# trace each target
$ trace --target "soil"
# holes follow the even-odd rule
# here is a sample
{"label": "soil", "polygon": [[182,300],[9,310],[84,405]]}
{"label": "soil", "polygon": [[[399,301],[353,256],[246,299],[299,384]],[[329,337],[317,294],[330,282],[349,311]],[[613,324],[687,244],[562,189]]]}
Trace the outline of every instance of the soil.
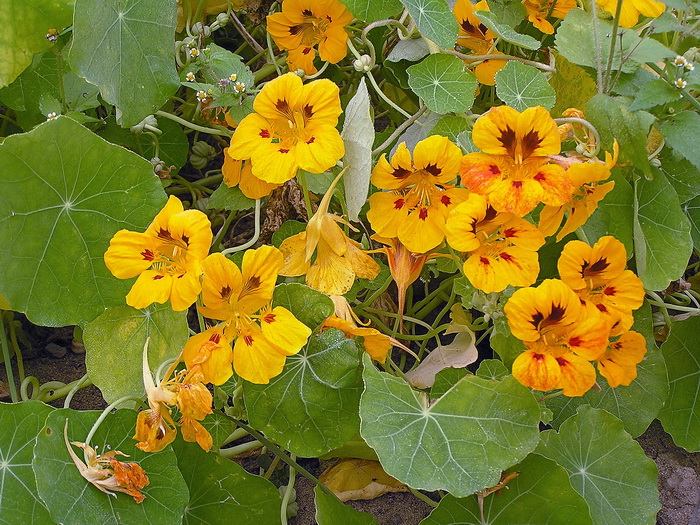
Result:
{"label": "soil", "polygon": [[[672,438],[665,432],[658,421],[654,421],[649,429],[637,439],[647,455],[655,461],[659,470],[659,489],[662,507],[657,516],[657,525],[700,525],[700,453],[689,453],[673,444]],[[24,361],[25,373],[37,377],[42,384],[48,381],[59,381],[66,383],[79,379],[85,374],[84,354],[74,352],[71,343],[72,331],[63,329],[43,329],[38,327],[28,334],[33,350],[26,353]],[[430,513],[430,506],[409,493],[393,493],[368,501],[357,501],[349,502],[355,509],[371,513],[381,525],[416,525]],[[295,485],[299,507],[297,516],[289,521],[290,525],[314,525],[313,487],[311,482],[299,476]],[[78,409],[101,409],[106,406],[98,389],[91,386],[80,390],[72,400],[71,407]],[[321,474],[321,464],[316,460],[309,460],[302,465],[315,475]],[[3,365],[0,369],[0,398],[6,382],[5,370]],[[58,407],[63,407],[63,398],[49,404]],[[54,357],[63,354],[56,346],[66,348],[63,357]]]}

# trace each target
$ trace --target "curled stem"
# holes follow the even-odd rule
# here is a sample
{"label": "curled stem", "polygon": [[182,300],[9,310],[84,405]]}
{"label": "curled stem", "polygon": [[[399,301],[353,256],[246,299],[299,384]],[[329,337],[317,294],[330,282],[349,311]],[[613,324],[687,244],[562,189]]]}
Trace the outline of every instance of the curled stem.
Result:
{"label": "curled stem", "polygon": [[463,60],[473,62],[482,62],[486,60],[518,61],[548,72],[556,72],[555,68],[549,65],[515,56],[511,55],[500,55],[502,54],[494,55],[495,54],[477,55],[466,54],[453,50],[449,50],[441,49],[443,53],[451,54],[458,57]]}
{"label": "curled stem", "polygon": [[260,218],[261,200],[256,198],[255,204],[254,227],[254,234],[252,238],[244,244],[222,250],[221,254],[225,255],[245,250],[249,248],[255,244],[258,240],[260,235],[261,229]]}

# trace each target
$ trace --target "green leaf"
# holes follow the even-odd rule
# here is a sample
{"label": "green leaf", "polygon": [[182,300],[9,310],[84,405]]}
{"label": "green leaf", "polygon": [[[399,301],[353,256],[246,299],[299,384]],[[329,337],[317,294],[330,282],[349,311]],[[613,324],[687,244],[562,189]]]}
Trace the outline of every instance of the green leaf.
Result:
{"label": "green leaf", "polygon": [[628,259],[632,257],[634,248],[633,239],[634,211],[634,191],[631,185],[619,170],[613,169],[611,178],[616,184],[599,204],[598,208],[581,228],[585,234],[587,242],[592,245],[603,236],[612,235],[624,244]]}
{"label": "green leaf", "polygon": [[320,334],[311,337],[308,344],[296,355],[288,357],[282,373],[271,380],[268,385],[260,385],[244,382],[244,395],[251,425],[294,454],[305,457],[316,457],[342,445],[356,435],[359,426],[358,405],[362,387],[360,353],[355,343],[338,330],[330,329]]}
{"label": "green leaf", "polygon": [[[213,413],[207,415],[204,420],[201,421],[202,425],[205,427],[212,437],[213,443],[213,449],[215,450],[223,445],[225,441],[238,426],[219,410],[214,410]],[[226,399],[217,408],[228,405],[228,397],[225,393]],[[219,393],[223,391],[218,388]]]}
{"label": "green leaf", "polygon": [[613,140],[618,140],[620,152],[620,160],[629,162],[644,173],[646,177],[651,177],[651,170],[647,155],[646,144],[651,121],[646,117],[651,117],[648,113],[640,112],[631,113],[622,101],[603,94],[598,94],[589,101],[586,107],[585,114],[589,121],[596,127],[600,134],[603,148],[607,151],[613,152]]}
{"label": "green leaf", "polygon": [[474,101],[474,94],[478,83],[474,74],[465,69],[463,62],[455,56],[442,54],[435,54],[427,57],[419,63],[408,68],[409,84],[412,90],[424,100],[429,109],[439,114],[452,112],[459,113],[469,111]]}
{"label": "green leaf", "polygon": [[559,53],[555,53],[555,64],[556,70],[550,78],[549,82],[556,92],[556,103],[551,112],[553,116],[561,116],[566,109],[571,108],[584,108],[588,102],[597,92],[596,83],[586,71],[581,67],[571,63]]}
{"label": "green leaf", "polygon": [[696,168],[700,169],[700,148],[699,150],[695,139],[700,133],[700,116],[694,111],[685,111],[661,123],[660,128],[666,142],[677,153],[692,163]]}
{"label": "green leaf", "polygon": [[493,381],[500,381],[509,374],[509,370],[505,366],[502,361],[495,359],[486,359],[480,363],[478,370],[477,368],[476,376]]}
{"label": "green leaf", "polygon": [[[224,78],[228,79],[230,75],[235,74],[237,82],[242,82],[245,86],[246,90],[251,90],[254,86],[254,77],[250,69],[245,64],[240,56],[215,44],[208,44],[204,54],[204,64],[200,71],[208,83],[217,84],[220,79]],[[236,95],[236,100],[240,97]]]}
{"label": "green leaf", "polygon": [[370,513],[357,511],[350,506],[344,504],[334,496],[326,494],[318,485],[314,487],[314,492],[316,508],[315,520],[318,525],[337,525],[342,523],[344,525],[378,525],[376,519]]}
{"label": "green leaf", "polygon": [[386,472],[401,481],[415,488],[427,490],[446,490],[456,496],[461,497],[497,483],[503,470],[523,459],[536,445],[539,438],[539,406],[530,392],[510,376],[497,383],[474,376],[467,376],[436,401],[430,403],[427,395],[414,390],[401,379],[378,371],[366,358],[364,375],[365,387],[360,403],[361,435],[376,452]]}
{"label": "green leaf", "polygon": [[493,13],[495,21],[501,25],[506,25],[511,27],[515,27],[526,18],[527,12],[526,8],[521,2],[514,0],[491,0],[488,4],[490,13]]}
{"label": "green leaf", "polygon": [[[600,19],[594,21],[591,14],[578,8],[568,12],[564,20],[558,28],[555,39],[556,49],[569,61],[579,65],[595,68],[599,60],[604,72],[607,68],[611,39],[604,36],[613,33],[612,25]],[[611,65],[611,70],[616,71],[621,69],[624,73],[632,73],[645,63],[655,63],[675,56],[674,52],[657,41],[650,38],[640,38],[634,30],[618,27],[617,31],[621,38],[616,39],[614,53]],[[596,54],[595,34],[591,27],[597,24],[601,42],[599,52]],[[621,64],[621,54],[624,59]]]}
{"label": "green leaf", "polygon": [[659,416],[664,428],[673,438],[674,443],[692,452],[700,451],[700,403],[697,396],[700,391],[700,354],[697,347],[697,336],[700,325],[700,317],[694,316],[685,320],[673,323],[668,339],[662,346],[662,351],[667,364],[670,392],[666,405],[661,411]]}
{"label": "green leaf", "polygon": [[514,361],[526,348],[523,342],[512,334],[505,315],[501,315],[494,318],[494,329],[490,337],[490,343],[492,347],[498,354],[507,368],[511,367]]}
{"label": "green leaf", "polygon": [[485,26],[496,34],[500,38],[517,46],[532,50],[536,50],[540,48],[541,44],[538,40],[530,36],[516,32],[511,26],[499,21],[496,14],[489,11],[476,10],[474,14]]}
{"label": "green leaf", "polygon": [[284,240],[305,230],[307,224],[302,222],[293,220],[287,220],[272,234],[272,243],[275,247],[279,247]]}
{"label": "green leaf", "polygon": [[238,186],[230,187],[222,182],[219,187],[215,190],[209,198],[207,206],[209,209],[235,211],[251,209],[255,204],[255,200],[246,197]]}
{"label": "green leaf", "polygon": [[36,438],[53,408],[37,401],[27,401],[19,403],[0,403],[0,428],[4,429],[0,434],[0,462],[2,473],[0,487],[0,522],[4,524],[18,523],[37,524],[49,524],[53,522],[45,505],[38,495],[35,475],[31,464]]}
{"label": "green leaf", "polygon": [[340,0],[356,18],[365,22],[369,23],[389,18],[396,14],[403,9],[400,0],[389,0],[378,2],[371,0]]}
{"label": "green leaf", "polygon": [[644,335],[647,341],[647,354],[642,362],[637,367],[638,375],[629,386],[610,387],[604,377],[598,376],[600,391],[590,390],[583,396],[574,398],[560,396],[547,400],[547,406],[553,410],[554,416],[552,427],[557,428],[567,419],[575,414],[578,407],[585,404],[608,411],[622,421],[626,431],[634,437],[641,435],[658,415],[668,395],[668,382],[665,363],[662,353],[656,346],[653,332],[651,308],[647,303],[635,312],[635,323],[632,329]]}
{"label": "green leaf", "polygon": [[9,84],[32,62],[33,56],[53,46],[46,38],[47,31],[52,28],[60,32],[71,24],[73,15],[73,8],[74,0],[27,0],[19,2],[14,0],[1,0],[0,5],[0,24],[3,28],[0,38],[0,88]]}
{"label": "green leaf", "polygon": [[503,102],[519,111],[523,111],[529,107],[540,106],[550,109],[554,107],[556,99],[554,90],[549,84],[545,75],[534,67],[515,61],[509,61],[505,67],[495,74],[497,95]]}
{"label": "green leaf", "polygon": [[678,101],[681,97],[679,90],[662,79],[654,79],[643,84],[629,108],[629,111],[635,111],[641,109],[650,109],[668,103]]}
{"label": "green leaf", "polygon": [[682,204],[700,195],[700,171],[690,162],[670,148],[664,148],[658,157],[660,164],[660,169],[674,188]]}
{"label": "green leaf", "polygon": [[249,473],[236,463],[217,454],[204,452],[196,443],[188,443],[178,440],[173,445],[177,457],[178,467],[188,486],[190,497],[184,512],[183,525],[228,525],[232,523],[258,523],[262,525],[275,525],[281,523],[280,513],[281,499],[278,490],[271,482],[261,477]]}
{"label": "green leaf", "polygon": [[472,374],[467,368],[446,368],[437,373],[435,377],[435,381],[433,385],[430,389],[430,395],[431,399],[435,399],[441,397],[449,390],[460,380],[467,375]]}
{"label": "green leaf", "polygon": [[69,59],[74,71],[99,87],[103,99],[117,107],[117,122],[124,127],[133,126],[162,106],[180,85],[175,62],[175,43],[176,9],[173,3],[160,0],[122,0],[117,4],[100,0],[76,0],[75,16],[73,26],[73,39]]}
{"label": "green leaf", "polygon": [[451,10],[448,6],[446,0],[401,0],[401,2],[406,8],[415,22],[420,33],[424,36],[446,49],[453,49],[458,36],[459,27],[455,18]]}
{"label": "green leaf", "polygon": [[635,182],[635,204],[634,237],[637,268],[637,273],[644,283],[645,288],[653,290],[664,290],[670,282],[682,276],[692,252],[693,244],[690,232],[690,223],[680,206],[677,195],[661,171],[653,168],[653,180],[640,179]]}
{"label": "green leaf", "polygon": [[411,38],[404,40],[399,40],[386,58],[387,61],[396,63],[404,60],[415,63],[430,53],[428,46],[425,40],[419,37],[420,38]]}
{"label": "green leaf", "polygon": [[[115,497],[105,494],[82,477],[69,454],[64,439],[64,428],[68,419],[68,441],[84,442],[90,429],[100,415],[101,411],[77,411],[69,409],[59,409],[49,414],[44,427],[38,435],[32,465],[37,475],[38,494],[50,510],[52,518],[60,523],[117,525],[125,523],[126,516],[130,523],[141,523],[170,525],[181,521],[185,506],[189,498],[186,483],[178,470],[175,454],[170,448],[158,453],[145,453],[136,447],[136,442],[132,437],[136,420],[136,412],[129,410],[121,410],[109,415],[102,423],[89,444],[102,454],[110,450],[118,450],[129,456],[128,461],[137,462],[145,471],[151,483],[140,491],[145,495],[144,501],[138,505],[128,494],[119,494]],[[72,448],[81,460],[84,454],[76,447]]]}
{"label": "green leaf", "polygon": [[691,236],[693,240],[693,244],[696,250],[700,250],[700,196],[698,196],[689,201],[684,203],[682,207],[691,225]]}
{"label": "green leaf", "polygon": [[593,524],[618,523],[628,525],[656,524],[656,514],[661,507],[657,487],[657,467],[653,460],[649,459],[636,441],[624,431],[621,421],[604,410],[584,406],[579,408],[578,414],[563,423],[559,432],[552,430],[542,432],[542,440],[535,452],[555,461],[568,472],[572,486],[588,503]]}
{"label": "green leaf", "polygon": [[151,164],[137,155],[108,143],[66,116],[39,125],[29,133],[9,136],[0,147],[0,238],[5,249],[0,254],[0,266],[5,271],[0,290],[15,311],[25,312],[33,323],[46,326],[62,326],[85,323],[95,318],[107,307],[122,304],[131,282],[115,279],[104,264],[103,256],[113,235],[120,229],[144,230],[165,203],[165,196],[160,181],[153,173]]}
{"label": "green leaf", "polygon": [[189,336],[187,321],[187,312],[174,312],[169,304],[163,305],[154,304],[142,310],[137,310],[128,306],[122,306],[110,308],[85,326],[83,338],[86,349],[86,365],[90,379],[100,390],[105,400],[111,403],[125,396],[141,397],[145,394],[143,382],[143,348],[149,337],[148,359],[151,369],[155,371],[164,360],[177,358]]}
{"label": "green leaf", "polygon": [[470,129],[469,121],[461,115],[445,115],[437,122],[430,132],[431,135],[441,135],[446,137],[453,142],[457,142],[457,136],[464,132],[468,131],[470,133]]}
{"label": "green leaf", "polygon": [[355,94],[348,104],[345,111],[345,119],[341,136],[345,145],[344,166],[348,166],[348,170],[343,177],[343,184],[345,191],[348,220],[358,222],[360,210],[367,200],[372,170],[372,149],[375,132],[370,106],[370,99],[364,78],[362,78]]}
{"label": "green leaf", "polygon": [[274,306],[282,306],[289,310],[303,323],[313,330],[319,327],[324,320],[334,313],[335,308],[330,298],[324,294],[302,284],[294,283],[278,285],[275,289],[273,296],[273,302]]}
{"label": "green leaf", "polygon": [[524,461],[507,471],[517,473],[517,477],[509,481],[504,489],[485,498],[483,508],[485,521],[482,522],[477,496],[459,499],[449,495],[442,499],[439,505],[420,525],[480,525],[485,522],[490,525],[545,524],[592,525],[587,503],[573,488],[566,471],[554,462],[537,454],[530,454]]}
{"label": "green leaf", "polygon": [[35,55],[30,66],[21,73],[11,84],[0,90],[0,100],[8,107],[17,111],[26,111],[39,112],[39,100],[42,94],[52,96],[58,100],[60,96],[56,54],[51,50]]}

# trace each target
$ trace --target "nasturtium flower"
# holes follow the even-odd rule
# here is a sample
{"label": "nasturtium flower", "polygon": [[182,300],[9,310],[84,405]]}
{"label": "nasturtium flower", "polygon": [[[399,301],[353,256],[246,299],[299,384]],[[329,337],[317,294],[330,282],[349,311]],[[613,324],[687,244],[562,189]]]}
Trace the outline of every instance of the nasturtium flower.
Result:
{"label": "nasturtium flower", "polygon": [[425,253],[439,246],[444,240],[447,215],[454,206],[466,199],[468,191],[462,188],[456,188],[450,183],[456,178],[462,156],[461,150],[445,137],[435,135],[421,141],[415,147],[412,157],[404,142],[399,145],[390,162],[383,155],[373,170],[371,182],[378,188],[391,191],[374,193],[369,200],[370,208],[366,216],[376,233],[383,238],[397,238],[410,252]]}
{"label": "nasturtium flower", "polygon": [[506,105],[493,108],[475,123],[472,134],[473,143],[484,153],[471,153],[463,157],[460,170],[462,184],[476,193],[488,195],[490,203],[497,211],[513,213],[521,217],[533,210],[540,202],[554,206],[561,206],[571,198],[573,184],[563,168],[550,162],[549,156],[559,154],[561,146],[557,125],[545,108],[538,106],[529,108],[521,113]]}
{"label": "nasturtium flower", "polygon": [[664,3],[654,0],[597,0],[597,4],[604,10],[613,15],[617,12],[618,1],[622,2],[620,17],[619,23],[621,27],[630,28],[637,24],[640,14],[647,17],[653,18],[657,18],[664,12],[666,7]]}
{"label": "nasturtium flower", "polygon": [[581,396],[595,384],[595,370],[590,362],[599,358],[608,346],[609,326],[603,318],[583,306],[575,292],[560,280],[547,279],[539,287],[518,289],[510,298],[504,309],[513,335],[523,341],[528,350],[517,357],[513,364],[513,376],[525,386],[544,391],[561,387],[565,396]]}
{"label": "nasturtium flower", "polygon": [[315,289],[329,295],[342,295],[348,292],[352,286],[356,277],[368,279],[374,279],[380,271],[379,265],[363,251],[359,243],[347,237],[338,223],[348,224],[340,217],[328,212],[330,202],[335,186],[342,175],[342,171],[331,185],[321,201],[317,210],[309,222],[305,230],[284,240],[279,248],[284,256],[284,265],[280,271],[280,275],[292,277],[306,275],[306,284]]}
{"label": "nasturtium flower", "polygon": [[560,226],[565,214],[569,213],[564,225],[555,238],[559,241],[585,224],[588,219],[597,208],[600,201],[614,188],[615,181],[601,183],[610,177],[610,171],[617,161],[618,151],[618,146],[615,140],[613,156],[606,152],[606,160],[604,164],[596,160],[571,164],[566,171],[575,189],[569,201],[560,206],[546,206],[541,210],[539,225],[540,230],[547,236],[553,235]]}
{"label": "nasturtium flower", "polygon": [[486,85],[495,85],[495,74],[506,65],[506,61],[497,59],[497,56],[502,53],[495,49],[494,41],[496,36],[490,29],[486,28],[480,20],[475,16],[474,11],[481,10],[486,11],[490,10],[486,0],[482,0],[474,5],[468,0],[458,0],[455,4],[453,10],[454,15],[459,25],[459,36],[456,42],[461,46],[471,50],[474,55],[494,55],[494,59],[487,59],[472,68],[479,82]]}
{"label": "nasturtium flower", "polygon": [[642,281],[630,270],[626,270],[627,255],[623,243],[611,236],[603,236],[592,247],[581,241],[571,241],[566,244],[558,261],[558,268],[561,279],[578,294],[584,306],[597,310],[609,323],[612,329],[612,335],[619,335],[628,330],[634,322],[632,312],[640,307],[643,303],[645,293]]}
{"label": "nasturtium flower", "polygon": [[316,51],[314,46],[318,45],[318,53],[322,60],[335,64],[346,56],[348,35],[345,28],[355,18],[339,0],[283,0],[282,10],[267,17],[267,29],[279,48],[288,51],[287,63],[291,71],[302,69],[307,76],[317,72],[314,62]]}
{"label": "nasturtium flower", "polygon": [[185,362],[188,369],[199,366],[205,383],[211,383],[215,385],[222,385],[233,375],[232,362],[233,357],[231,343],[224,333],[224,324],[219,324],[191,337],[187,342],[183,350],[182,358]]}
{"label": "nasturtium flower", "polygon": [[554,34],[554,28],[547,18],[551,17],[563,19],[569,11],[577,7],[576,0],[523,0],[522,3],[525,7],[527,11],[528,19],[537,29],[546,34]]}
{"label": "nasturtium flower", "polygon": [[447,239],[448,244],[457,250],[468,254],[462,269],[473,286],[487,293],[503,291],[508,285],[517,286],[528,286],[534,283],[539,272],[539,264],[537,251],[545,242],[544,236],[534,225],[509,213],[498,213],[488,203],[486,197],[473,193],[466,200],[455,207],[449,214],[446,225]]}
{"label": "nasturtium flower", "polygon": [[181,202],[176,196],[171,196],[163,210],[157,215],[144,233],[121,230],[114,235],[104,256],[105,263],[114,276],[123,279],[139,276],[126,298],[127,304],[140,310],[155,302],[161,304],[169,300],[174,311],[184,311],[195,302],[200,291],[201,262],[207,256],[212,240],[211,224],[205,214],[197,210],[184,210]]}
{"label": "nasturtium flower", "polygon": [[250,160],[252,175],[261,180],[271,184],[281,184],[294,177],[299,168],[312,173],[321,173],[332,167],[344,154],[344,144],[336,127],[341,110],[338,86],[327,79],[316,80],[304,85],[299,77],[293,73],[288,73],[268,82],[256,96],[253,105],[254,112],[242,119],[232,137],[228,155],[235,160]]}
{"label": "nasturtium flower", "polygon": [[[231,360],[235,371],[242,379],[259,384],[266,384],[282,371],[287,356],[296,354],[306,344],[311,331],[288,310],[279,306],[272,308],[271,303],[277,276],[284,263],[282,254],[276,247],[263,246],[255,250],[247,250],[244,255],[241,268],[220,253],[211,254],[203,263],[202,298],[204,306],[200,307],[201,313],[211,319],[223,321],[223,326],[210,329],[199,336],[186,351],[184,357],[188,365],[203,359],[202,370],[206,377],[218,385],[225,376],[230,377],[230,366]],[[234,341],[232,360],[225,353],[231,351],[228,341]],[[211,368],[203,367],[207,360],[212,360]],[[220,365],[222,370],[213,370]]]}
{"label": "nasturtium flower", "polygon": [[238,186],[244,195],[251,199],[259,199],[270,194],[280,184],[272,184],[265,181],[254,176],[252,172],[251,161],[247,161],[235,160],[228,155],[228,147],[223,150],[224,156],[224,162],[222,168],[223,182],[228,187],[234,187]]}
{"label": "nasturtium flower", "polygon": [[605,377],[611,387],[616,387],[620,385],[627,386],[637,377],[637,366],[643,359],[647,351],[646,340],[641,334],[633,331],[627,331],[620,336],[616,341],[610,343],[603,355],[597,359],[597,364],[599,373]]}
{"label": "nasturtium flower", "polygon": [[[129,456],[117,450],[111,450],[99,456],[94,448],[82,442],[69,442],[67,435],[68,420],[66,420],[64,431],[64,440],[70,456],[83,478],[104,493],[116,497],[113,491],[127,494],[133,497],[136,503],[141,503],[146,497],[139,491],[151,483],[143,468],[136,462],[123,462],[116,459],[117,455],[127,457]],[[80,460],[71,445],[79,447],[83,450],[85,461]]]}

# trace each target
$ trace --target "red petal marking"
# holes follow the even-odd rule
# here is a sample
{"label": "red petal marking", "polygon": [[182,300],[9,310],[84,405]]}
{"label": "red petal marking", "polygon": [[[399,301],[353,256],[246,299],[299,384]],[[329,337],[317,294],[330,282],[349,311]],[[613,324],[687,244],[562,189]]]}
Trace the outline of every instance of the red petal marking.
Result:
{"label": "red petal marking", "polygon": [[569,346],[571,346],[575,347],[580,346],[583,342],[583,341],[580,337],[576,336],[573,336],[568,342]]}
{"label": "red petal marking", "polygon": [[517,234],[517,230],[514,228],[508,228],[502,232],[505,238],[515,237]]}
{"label": "red petal marking", "polygon": [[270,134],[269,130],[265,129],[261,129],[260,133],[258,134],[263,138],[270,138],[271,135]]}
{"label": "red petal marking", "polygon": [[608,309],[602,304],[596,304],[597,309],[603,313],[608,313]]}
{"label": "red petal marking", "polygon": [[501,173],[501,171],[497,165],[489,165],[489,169],[493,175],[500,175]]}
{"label": "red petal marking", "polygon": [[617,292],[616,288],[613,286],[609,286],[604,289],[603,293],[608,296],[615,295]]}
{"label": "red petal marking", "polygon": [[307,142],[306,140],[306,144],[310,144],[314,143],[315,139],[316,138],[312,136]]}
{"label": "red petal marking", "polygon": [[511,262],[515,260],[515,258],[511,255],[505,252],[503,252],[499,254],[500,258],[507,262]]}
{"label": "red petal marking", "polygon": [[559,365],[562,367],[566,366],[570,364],[570,362],[562,357],[557,357],[556,359]]}
{"label": "red petal marking", "polygon": [[394,203],[394,208],[397,209],[397,210],[402,208],[405,204],[405,200],[401,198],[398,198]]}
{"label": "red petal marking", "polygon": [[264,322],[268,323],[269,324],[275,322],[276,314],[271,313],[267,313],[263,318]]}
{"label": "red petal marking", "polygon": [[480,262],[481,264],[486,266],[490,266],[490,261],[488,258],[481,256],[480,258]]}
{"label": "red petal marking", "polygon": [[279,152],[285,154],[289,152],[289,149],[281,149],[280,147]]}
{"label": "red petal marking", "polygon": [[154,276],[153,279],[154,280],[159,280],[163,278],[164,276],[159,274],[159,275]]}
{"label": "red petal marking", "polygon": [[302,52],[305,56],[306,55],[313,49],[311,47],[307,47],[302,50]]}
{"label": "red petal marking", "polygon": [[424,220],[426,220],[428,216],[428,212],[427,208],[421,208],[419,212],[419,219]]}
{"label": "red petal marking", "polygon": [[536,353],[532,355],[533,359],[539,363],[542,363],[545,359],[545,358],[544,354],[542,354]]}
{"label": "red petal marking", "polygon": [[155,254],[149,249],[147,249],[140,253],[142,254],[144,260],[150,261],[154,260],[155,256]]}
{"label": "red petal marking", "polygon": [[251,346],[252,346],[253,342],[253,337],[250,335],[245,335],[243,338],[246,345]]}
{"label": "red petal marking", "polygon": [[522,181],[513,181],[512,183],[512,187],[519,190],[522,186],[523,185]]}
{"label": "red petal marking", "polygon": [[539,182],[542,182],[546,180],[546,177],[544,173],[540,172],[538,172],[536,176],[533,179]]}
{"label": "red petal marking", "polygon": [[221,334],[217,333],[213,333],[215,334],[212,334],[209,340],[217,344],[219,343],[221,338]]}
{"label": "red petal marking", "polygon": [[451,203],[451,199],[449,196],[445,195],[444,194],[441,198],[441,203],[445,205],[445,206],[449,206]]}

